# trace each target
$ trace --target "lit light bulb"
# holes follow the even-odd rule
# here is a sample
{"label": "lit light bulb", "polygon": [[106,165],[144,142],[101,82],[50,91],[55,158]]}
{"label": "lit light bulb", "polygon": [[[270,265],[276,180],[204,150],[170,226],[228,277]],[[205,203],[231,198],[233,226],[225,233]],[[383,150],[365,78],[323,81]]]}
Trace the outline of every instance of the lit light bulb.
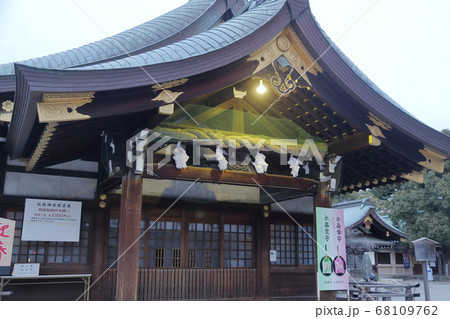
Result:
{"label": "lit light bulb", "polygon": [[263,83],[263,80],[260,80],[260,84],[257,88],[256,91],[260,94],[264,94],[266,91],[267,90]]}

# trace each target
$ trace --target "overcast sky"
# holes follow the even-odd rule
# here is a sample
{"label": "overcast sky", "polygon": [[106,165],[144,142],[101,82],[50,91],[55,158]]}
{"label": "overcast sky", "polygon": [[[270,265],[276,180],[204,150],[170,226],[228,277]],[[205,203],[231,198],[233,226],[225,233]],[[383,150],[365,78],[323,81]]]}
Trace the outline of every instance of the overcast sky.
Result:
{"label": "overcast sky", "polygon": [[[447,78],[450,73],[450,45],[448,40],[450,29],[450,1],[446,0],[310,0],[313,13],[324,30],[337,45],[366,75],[405,109],[423,122],[439,130],[450,127],[450,100],[447,94],[450,84]],[[0,63],[11,62],[58,52],[80,46],[115,34],[149,20],[188,1],[185,0],[38,0],[0,0]]]}

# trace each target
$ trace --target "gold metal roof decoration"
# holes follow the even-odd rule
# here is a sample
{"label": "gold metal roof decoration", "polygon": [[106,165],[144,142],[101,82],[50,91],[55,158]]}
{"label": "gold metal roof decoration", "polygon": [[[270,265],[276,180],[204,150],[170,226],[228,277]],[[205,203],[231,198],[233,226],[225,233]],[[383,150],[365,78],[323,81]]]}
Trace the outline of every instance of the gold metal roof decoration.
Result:
{"label": "gold metal roof decoration", "polygon": [[241,98],[241,99],[245,97],[247,95],[247,91],[241,91],[237,90],[234,86],[233,89],[233,94],[235,98]]}
{"label": "gold metal roof decoration", "polygon": [[2,109],[6,111],[6,112],[10,112],[12,111],[14,106],[14,102],[10,101],[12,100],[7,100],[3,102],[2,103]]}
{"label": "gold metal roof decoration", "polygon": [[4,100],[6,101],[2,102],[2,110],[6,111],[5,112],[1,112],[0,117],[0,121],[7,122],[11,122],[13,107],[14,109],[14,102],[13,102],[10,100]]}
{"label": "gold metal roof decoration", "polygon": [[368,119],[375,125],[366,124],[368,123],[365,124],[373,136],[380,137],[386,139],[386,137],[383,132],[383,130],[385,131],[389,131],[393,128],[392,127],[391,125],[382,120],[377,116],[371,112],[370,111],[368,116],[367,114]]}
{"label": "gold metal roof decoration", "polygon": [[373,219],[369,216],[367,216],[363,223],[364,224],[366,229],[369,230],[371,229],[371,226],[373,222]]}
{"label": "gold metal roof decoration", "polygon": [[287,39],[286,35],[283,34],[279,36],[276,41],[277,46],[280,51],[284,52],[288,51],[290,47],[290,43],[288,37]]}
{"label": "gold metal roof decoration", "polygon": [[373,125],[370,125],[366,123],[365,125],[366,125],[372,135],[376,137],[380,137],[386,139],[386,137],[383,133],[381,129],[377,126]]}
{"label": "gold metal roof decoration", "polygon": [[264,46],[252,54],[248,60],[250,61],[254,60],[258,62],[258,65],[252,73],[256,75],[282,56],[289,62],[290,66],[300,74],[300,77],[310,85],[311,84],[308,78],[308,72],[314,75],[316,75],[323,72],[323,71],[308,52],[300,40],[292,29],[293,28],[287,27],[277,36]]}
{"label": "gold metal roof decoration", "polygon": [[77,109],[86,104],[91,103],[94,98],[95,92],[80,92],[58,93],[46,93],[43,94],[42,102],[37,103],[39,123],[43,123],[71,121],[85,120],[90,118],[90,116],[78,112]]}
{"label": "gold metal roof decoration", "polygon": [[425,146],[424,149],[420,149],[418,150],[425,158],[425,160],[418,163],[419,164],[434,171],[439,173],[443,173],[444,171],[444,160],[446,159],[446,155],[440,152],[436,151],[429,147]]}
{"label": "gold metal roof decoration", "polygon": [[32,170],[33,170],[40,158],[52,137],[59,123],[53,122],[49,122],[46,126],[45,130],[41,136],[37,146],[32,155],[26,167],[26,171],[28,172]]}
{"label": "gold metal roof decoration", "polygon": [[[275,70],[275,74],[270,77],[270,82],[276,92],[280,95],[287,95],[295,90],[297,86],[297,79],[292,79],[292,72],[295,70],[287,62],[282,56],[272,63],[272,66]],[[282,65],[283,62],[287,64]]]}
{"label": "gold metal roof decoration", "polygon": [[392,129],[392,126],[387,123],[379,118],[379,117],[375,115],[371,112],[370,111],[368,117],[372,122],[372,123],[384,130],[389,131]]}

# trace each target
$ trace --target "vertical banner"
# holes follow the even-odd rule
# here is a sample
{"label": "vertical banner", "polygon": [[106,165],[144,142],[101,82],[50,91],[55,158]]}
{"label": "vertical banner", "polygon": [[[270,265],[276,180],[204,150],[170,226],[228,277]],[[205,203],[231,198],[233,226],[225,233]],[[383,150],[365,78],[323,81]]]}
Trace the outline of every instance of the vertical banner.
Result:
{"label": "vertical banner", "polygon": [[403,265],[405,269],[409,269],[410,267],[410,260],[409,253],[407,252],[403,252],[402,257],[403,261]]}
{"label": "vertical banner", "polygon": [[319,290],[323,291],[328,290],[348,290],[348,282],[346,254],[345,231],[343,210],[327,208],[317,207],[316,212],[317,253],[318,259],[318,282]]}
{"label": "vertical banner", "polygon": [[0,218],[0,266],[11,266],[11,259],[12,255],[13,245],[15,230],[15,221],[7,219]]}

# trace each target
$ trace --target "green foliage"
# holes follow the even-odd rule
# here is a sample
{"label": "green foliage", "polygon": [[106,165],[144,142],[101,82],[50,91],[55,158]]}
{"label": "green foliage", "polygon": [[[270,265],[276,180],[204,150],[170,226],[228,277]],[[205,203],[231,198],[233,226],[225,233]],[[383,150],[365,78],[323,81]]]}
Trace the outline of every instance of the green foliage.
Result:
{"label": "green foliage", "polygon": [[388,200],[396,190],[398,190],[402,186],[398,184],[400,183],[395,183],[393,184],[384,186],[372,189],[370,192],[372,196],[380,200]]}
{"label": "green foliage", "polygon": [[424,183],[420,184],[413,182],[400,183],[384,186],[374,189],[336,196],[333,200],[335,202],[358,199],[369,197],[379,213],[388,214],[395,226],[401,229],[410,236],[410,241],[422,237],[427,237],[437,241],[450,251],[450,161],[446,161],[445,166],[444,173],[441,174],[430,171],[426,172],[424,178]]}
{"label": "green foliage", "polygon": [[[450,159],[445,162],[444,173],[440,174],[432,171],[426,171],[424,178],[424,184],[419,184],[414,182],[398,183],[380,187],[375,189],[334,196],[333,202],[339,202],[348,200],[352,200],[370,197],[372,202],[379,212],[388,214],[394,225],[402,230],[410,236],[410,241],[422,237],[427,237],[440,243],[448,253],[450,250]],[[446,129],[442,132],[450,136],[450,130]]]}
{"label": "green foliage", "polygon": [[384,208],[389,212],[391,219],[395,225],[400,227],[414,239],[422,237],[427,237],[439,242],[443,245],[450,247],[450,161],[445,162],[445,170],[443,174],[428,171],[425,175],[423,184],[409,182],[402,184],[394,191],[389,199],[383,203]]}

